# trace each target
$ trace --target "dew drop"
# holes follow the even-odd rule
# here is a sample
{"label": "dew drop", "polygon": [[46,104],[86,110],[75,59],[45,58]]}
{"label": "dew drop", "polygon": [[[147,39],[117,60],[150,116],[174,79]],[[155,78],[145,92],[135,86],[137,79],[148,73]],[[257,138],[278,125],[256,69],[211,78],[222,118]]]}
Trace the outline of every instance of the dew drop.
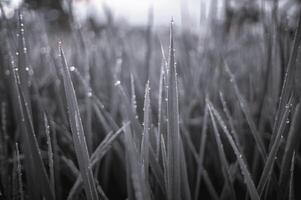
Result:
{"label": "dew drop", "polygon": [[29,67],[26,67],[25,70],[28,71],[30,70]]}
{"label": "dew drop", "polygon": [[70,66],[69,69],[71,72],[75,71],[75,67],[74,66]]}
{"label": "dew drop", "polygon": [[19,52],[17,50],[15,54],[18,56],[19,54]]}
{"label": "dew drop", "polygon": [[114,86],[116,86],[120,85],[121,82],[119,80],[115,82]]}
{"label": "dew drop", "polygon": [[87,94],[88,97],[92,97],[92,92],[90,90]]}

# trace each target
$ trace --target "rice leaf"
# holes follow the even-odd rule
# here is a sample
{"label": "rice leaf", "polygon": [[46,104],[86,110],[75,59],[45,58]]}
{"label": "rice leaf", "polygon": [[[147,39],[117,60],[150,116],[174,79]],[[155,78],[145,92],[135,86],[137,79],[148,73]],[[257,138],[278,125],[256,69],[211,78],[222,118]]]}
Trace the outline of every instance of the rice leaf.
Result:
{"label": "rice leaf", "polygon": [[223,175],[225,180],[224,185],[225,183],[226,187],[230,187],[227,189],[229,189],[232,196],[232,198],[236,199],[236,195],[233,186],[233,182],[234,180],[229,171],[229,164],[227,160],[223,145],[221,139],[219,131],[217,126],[216,121],[213,115],[212,106],[209,100],[210,99],[206,99],[207,104],[211,120],[213,127],[213,131],[217,146],[219,158],[221,165]]}
{"label": "rice leaf", "polygon": [[181,192],[180,187],[181,183],[180,170],[180,142],[179,119],[178,100],[177,77],[174,50],[173,22],[172,20],[170,27],[170,39],[169,66],[168,85],[168,89],[167,98],[168,96],[167,107],[168,112],[167,115],[168,119],[167,132],[167,171],[168,175],[167,184],[167,194],[168,200],[177,200],[181,199]]}
{"label": "rice leaf", "polygon": [[141,149],[141,158],[144,169],[145,178],[148,182],[149,178],[149,157],[150,139],[149,135],[150,125],[150,93],[149,95],[150,90],[149,85],[149,80],[146,84],[145,90],[144,109],[143,107],[144,113],[144,119],[143,126],[144,126],[142,138]]}
{"label": "rice leaf", "polygon": [[124,132],[125,130],[125,138],[126,154],[128,159],[130,170],[130,174],[129,174],[134,193],[135,196],[137,200],[147,200],[151,199],[150,196],[149,192],[145,184],[145,180],[143,175],[142,174],[142,165],[139,158],[139,153],[135,143],[134,142],[132,134],[129,128],[130,127],[125,127]]}
{"label": "rice leaf", "polygon": [[231,129],[231,133],[236,143],[240,150],[241,148],[242,150],[241,145],[239,139],[238,134],[235,129],[233,121],[233,118],[232,118],[228,107],[226,102],[224,98],[224,96],[222,92],[219,93],[219,94],[221,102],[223,106],[223,110],[226,115],[227,118]]}
{"label": "rice leaf", "polygon": [[275,159],[276,157],[282,141],[283,141],[283,130],[287,121],[287,119],[289,112],[288,108],[284,114],[283,112],[283,116],[280,122],[279,129],[277,130],[276,137],[269,153],[262,172],[257,188],[259,195],[261,196],[264,190],[264,188],[269,179],[273,172],[273,167],[275,163]]}
{"label": "rice leaf", "polygon": [[238,87],[237,83],[233,74],[230,70],[227,64],[225,64],[225,69],[229,77],[233,87],[236,95],[239,101],[240,106],[246,118],[248,124],[251,130],[252,135],[254,138],[255,142],[258,147],[258,150],[263,160],[266,160],[267,155],[264,144],[263,140],[256,127],[256,125],[252,117],[251,112],[248,106],[246,101],[243,97]]}
{"label": "rice leaf", "polygon": [[[11,61],[11,66],[10,71],[12,75],[12,82],[14,85],[15,98],[17,104],[16,107],[18,115],[18,122],[20,125],[20,130],[24,131],[24,134],[22,134],[22,144],[24,153],[27,159],[25,165],[27,180],[32,184],[30,187],[30,193],[31,197],[36,198],[39,196],[44,196],[48,200],[53,200],[53,193],[49,185],[49,180],[42,160],[40,151],[36,137],[34,129],[29,105],[28,98],[25,98],[22,89],[20,85],[21,84],[20,79],[18,72],[18,68],[16,68],[12,57],[10,57]],[[36,174],[40,181],[40,184],[35,183],[29,174]]]}
{"label": "rice leaf", "polygon": [[217,120],[222,128],[234,152],[236,156],[237,160],[242,172],[245,184],[246,184],[249,194],[252,200],[259,200],[260,198],[250,174],[245,161],[244,161],[242,153],[241,153],[236,144],[233,138],[227,128],[225,124],[217,111],[210,102],[209,105],[209,113],[210,111],[212,118],[214,114],[214,116],[219,120]]}
{"label": "rice leaf", "polygon": [[136,99],[135,84],[135,80],[133,75],[131,72],[130,76],[131,86],[131,103],[134,114],[137,115],[137,103]]}
{"label": "rice leaf", "polygon": [[[270,143],[270,148],[272,143],[273,144],[275,143],[274,142],[279,123],[282,119],[283,114],[284,110],[287,106],[289,99],[294,88],[293,87],[294,81],[294,77],[296,73],[296,61],[298,53],[301,40],[301,15],[299,15],[297,29],[294,36],[293,46],[292,46],[287,66],[283,84],[279,100],[278,109],[277,108],[274,124],[272,137]],[[299,14],[300,12],[300,8],[298,8]]]}
{"label": "rice leaf", "polygon": [[[127,122],[118,130],[114,133],[114,132],[109,133],[104,139],[97,147],[93,153],[92,153],[89,164],[91,169],[95,168],[95,166],[98,162],[102,161],[101,160],[110,149],[112,146],[112,144],[117,138],[124,130],[128,125],[129,127],[130,122]],[[81,188],[82,178],[81,174],[80,173],[69,193],[68,198],[69,200],[74,199],[76,194],[78,194]],[[104,197],[105,195],[103,194],[102,196]]]}
{"label": "rice leaf", "polygon": [[62,60],[62,64],[64,73],[63,80],[68,109],[68,116],[75,150],[81,174],[83,178],[84,186],[86,194],[88,199],[94,200],[98,199],[98,196],[92,172],[89,166],[89,155],[88,151],[84,132],[82,124],[76,96],[71,78],[68,66],[61,46],[59,46],[60,54]]}
{"label": "rice leaf", "polygon": [[279,183],[281,189],[281,193],[279,190],[279,195],[284,195],[288,185],[289,175],[290,160],[292,159],[294,152],[298,150],[300,143],[300,130],[301,126],[300,122],[301,118],[301,113],[300,102],[296,107],[293,119],[288,135],[286,142],[285,148],[281,164],[281,168],[280,172]]}

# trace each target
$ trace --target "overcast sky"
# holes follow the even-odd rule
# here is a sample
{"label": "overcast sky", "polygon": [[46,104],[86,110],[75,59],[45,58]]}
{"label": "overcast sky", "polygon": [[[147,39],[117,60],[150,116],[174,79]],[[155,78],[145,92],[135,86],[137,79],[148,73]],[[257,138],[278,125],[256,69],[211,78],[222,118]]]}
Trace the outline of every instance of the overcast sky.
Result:
{"label": "overcast sky", "polygon": [[[92,15],[96,17],[101,20],[104,18],[103,5],[106,4],[113,12],[114,17],[117,19],[124,19],[131,24],[138,25],[143,25],[147,23],[148,14],[151,7],[153,9],[154,17],[154,21],[155,25],[165,25],[169,23],[172,16],[177,25],[182,25],[181,16],[185,15],[186,19],[190,19],[185,22],[185,25],[190,26],[195,26],[199,24],[200,14],[205,15],[208,11],[209,3],[213,0],[73,0],[74,4],[74,9],[75,13],[79,20],[84,20],[87,16]],[[5,10],[9,16],[15,8],[24,0],[11,0],[11,7],[5,7]],[[218,2],[222,2],[222,0],[215,0]]]}
{"label": "overcast sky", "polygon": [[199,21],[200,17],[200,12],[206,12],[206,8],[209,1],[207,0],[89,0],[87,4],[86,1],[77,0],[74,5],[78,17],[83,19],[88,14],[96,14],[100,19],[103,18],[103,14],[102,5],[105,3],[112,10],[115,17],[120,19],[121,17],[129,22],[129,23],[134,24],[142,25],[147,23],[147,19],[150,8],[153,8],[154,18],[154,24],[159,25],[168,24],[172,16],[175,22],[179,25],[181,24],[181,15],[184,13],[189,19],[190,25],[197,25]]}

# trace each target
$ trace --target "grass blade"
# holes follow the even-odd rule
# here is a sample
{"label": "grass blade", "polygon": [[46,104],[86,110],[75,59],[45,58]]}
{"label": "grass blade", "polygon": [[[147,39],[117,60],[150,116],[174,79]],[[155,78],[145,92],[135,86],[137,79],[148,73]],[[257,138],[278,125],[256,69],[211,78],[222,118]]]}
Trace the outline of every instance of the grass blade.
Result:
{"label": "grass blade", "polygon": [[[27,159],[25,163],[26,175],[30,183],[31,181],[30,191],[30,195],[37,198],[40,196],[44,196],[48,200],[53,200],[53,194],[49,186],[49,182],[48,177],[46,173],[45,167],[42,160],[40,151],[35,133],[31,116],[31,112],[29,107],[29,103],[24,96],[22,89],[19,84],[21,84],[20,79],[18,72],[18,68],[15,67],[13,60],[11,56],[11,69],[10,69],[12,76],[12,81],[14,85],[15,95],[15,99],[17,104],[16,107],[18,115],[18,121],[20,125],[20,130],[24,131],[25,134],[22,134],[22,144],[24,153]],[[31,174],[36,174],[40,181],[40,184],[35,183],[30,175]]]}
{"label": "grass blade", "polygon": [[143,126],[144,126],[142,138],[141,149],[141,158],[144,169],[144,172],[146,181],[150,180],[149,179],[149,157],[150,139],[149,135],[150,127],[150,93],[149,95],[150,90],[149,85],[149,80],[146,85],[145,90],[144,110],[144,119]]}
{"label": "grass blade", "polygon": [[[284,110],[283,110],[288,102],[290,97],[293,90],[294,78],[296,71],[296,61],[298,53],[301,40],[301,15],[299,15],[298,24],[297,29],[294,36],[293,46],[291,50],[289,60],[288,62],[286,71],[282,88],[279,101],[278,108],[276,112],[276,115],[273,130],[273,134],[270,143],[270,148],[272,143],[273,144],[274,144],[274,140],[276,136],[276,130],[278,129],[278,125],[281,120]],[[298,8],[299,14],[300,12],[300,8]]]}
{"label": "grass blade", "polygon": [[284,154],[282,160],[280,174],[279,182],[280,188],[282,188],[280,193],[278,194],[284,195],[285,191],[287,191],[287,188],[289,176],[289,172],[290,160],[292,159],[294,152],[298,150],[300,143],[300,130],[301,126],[300,122],[301,118],[301,111],[300,104],[298,104],[295,110],[294,116],[290,129],[286,143]]}
{"label": "grass blade", "polygon": [[210,111],[212,118],[214,114],[214,116],[219,120],[217,120],[222,128],[236,156],[237,160],[242,172],[244,180],[248,190],[250,196],[252,200],[259,200],[260,198],[255,186],[255,185],[252,179],[249,171],[247,167],[246,163],[243,158],[242,154],[238,148],[235,142],[227,128],[224,122],[217,111],[210,102],[209,104],[209,113]]}
{"label": "grass blade", "polygon": [[168,96],[167,108],[168,112],[167,114],[168,118],[167,135],[167,171],[168,175],[167,184],[167,192],[168,200],[177,200],[181,199],[180,185],[181,181],[180,174],[180,142],[179,119],[178,100],[177,79],[174,50],[173,25],[173,20],[170,27],[170,43],[169,64],[168,87],[168,92],[167,96]]}
{"label": "grass blade", "polygon": [[206,99],[209,112],[211,120],[213,127],[214,136],[217,144],[218,152],[219,157],[222,169],[222,171],[225,181],[224,185],[228,187],[229,187],[232,198],[236,198],[235,192],[233,186],[233,178],[230,173],[229,168],[229,164],[227,160],[223,145],[221,139],[220,135],[216,122],[215,118],[214,118],[211,104],[208,99]]}
{"label": "grass blade", "polygon": [[68,66],[61,46],[59,46],[60,54],[62,61],[63,71],[64,73],[63,80],[68,109],[68,116],[75,150],[81,174],[83,178],[84,186],[87,198],[93,200],[97,200],[98,198],[96,187],[91,169],[89,166],[89,156],[86,141],[82,124],[79,110],[75,92],[71,78]]}
{"label": "grass blade", "polygon": [[266,160],[267,155],[262,137],[260,135],[256,127],[256,125],[253,119],[249,108],[246,101],[243,97],[239,89],[234,76],[232,72],[230,70],[227,64],[225,64],[225,69],[230,78],[230,80],[234,88],[235,93],[239,101],[239,103],[244,114],[246,118],[248,124],[251,130],[252,136],[253,136],[259,151],[260,155],[262,156],[263,160]]}
{"label": "grass blade", "polygon": [[[101,161],[101,160],[104,156],[110,149],[112,146],[112,144],[117,138],[124,130],[130,123],[128,122],[124,124],[124,126],[119,129],[115,132],[108,133],[107,135],[101,143],[100,143],[92,154],[90,160],[90,167],[91,169],[95,168],[96,164]],[[82,176],[79,174],[70,192],[69,191],[68,199],[74,199],[76,194],[80,193],[79,192],[82,181]]]}

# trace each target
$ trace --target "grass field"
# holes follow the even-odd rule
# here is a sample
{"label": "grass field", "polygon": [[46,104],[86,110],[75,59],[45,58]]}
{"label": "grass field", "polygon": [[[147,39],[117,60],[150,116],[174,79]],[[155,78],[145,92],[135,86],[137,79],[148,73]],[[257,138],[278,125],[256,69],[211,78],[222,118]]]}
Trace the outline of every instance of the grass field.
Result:
{"label": "grass field", "polygon": [[301,199],[298,189],[301,179],[301,160],[299,147],[301,126],[301,79],[299,46],[301,39],[301,16],[290,30],[282,26],[276,7],[270,11],[261,15],[256,22],[226,28],[224,23],[213,18],[213,10],[203,29],[178,27],[176,22],[161,28],[153,27],[151,17],[147,26],[138,27],[112,22],[108,13],[108,22],[101,28],[76,26],[74,22],[70,22],[70,30],[61,30],[48,24],[40,13],[24,9],[8,20],[3,14],[0,23],[0,199],[70,199],[102,199],[155,200],[241,199],[250,200],[269,199]]}

